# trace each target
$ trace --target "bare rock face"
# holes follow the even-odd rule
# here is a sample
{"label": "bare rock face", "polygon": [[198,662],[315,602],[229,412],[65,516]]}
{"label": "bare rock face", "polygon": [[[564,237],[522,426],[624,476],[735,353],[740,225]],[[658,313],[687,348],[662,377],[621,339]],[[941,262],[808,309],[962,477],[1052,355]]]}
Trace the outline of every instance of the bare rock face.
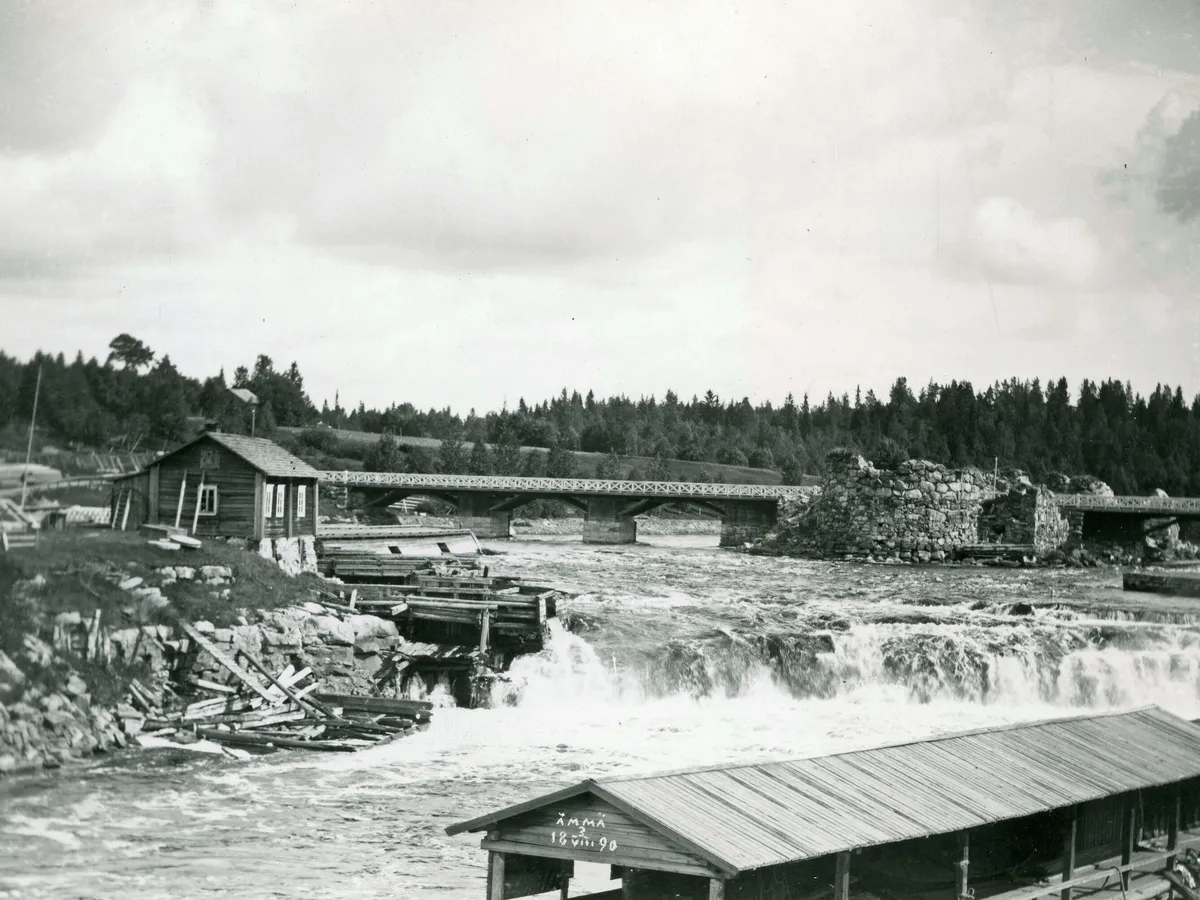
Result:
{"label": "bare rock face", "polygon": [[279,538],[274,541],[274,555],[281,569],[290,576],[298,575],[301,571],[301,552],[298,538]]}
{"label": "bare rock face", "polygon": [[24,688],[26,676],[13,660],[0,650],[0,702],[7,702],[20,696]]}
{"label": "bare rock face", "polygon": [[300,571],[309,573],[316,574],[318,570],[318,562],[315,544],[315,538],[311,536],[305,536],[298,539],[300,554]]}

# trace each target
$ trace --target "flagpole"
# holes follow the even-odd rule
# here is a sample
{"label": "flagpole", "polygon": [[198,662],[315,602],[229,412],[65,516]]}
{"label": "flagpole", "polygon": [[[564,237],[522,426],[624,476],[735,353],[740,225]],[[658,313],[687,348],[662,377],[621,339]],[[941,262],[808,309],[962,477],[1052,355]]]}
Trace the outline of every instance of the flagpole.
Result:
{"label": "flagpole", "polygon": [[37,406],[40,392],[40,385],[42,374],[42,366],[39,365],[29,431],[25,468],[22,479],[21,509],[24,509],[28,484],[29,469],[34,432]]}

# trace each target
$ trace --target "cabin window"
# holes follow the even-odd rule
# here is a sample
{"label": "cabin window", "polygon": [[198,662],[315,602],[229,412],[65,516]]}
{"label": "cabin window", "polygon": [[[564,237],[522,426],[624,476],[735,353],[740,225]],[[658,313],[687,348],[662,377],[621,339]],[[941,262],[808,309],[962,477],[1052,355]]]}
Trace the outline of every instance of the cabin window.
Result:
{"label": "cabin window", "polygon": [[275,497],[275,518],[284,518],[285,502],[287,485],[281,484],[276,486]]}
{"label": "cabin window", "polygon": [[272,512],[274,507],[275,485],[267,483],[264,487],[264,500],[263,504],[264,518],[267,519],[271,518]]}
{"label": "cabin window", "polygon": [[443,542],[438,542],[437,545],[442,554],[450,554],[451,552],[449,547],[447,543]]}
{"label": "cabin window", "polygon": [[214,485],[206,485],[201,487],[200,498],[200,505],[199,514],[202,516],[216,516],[218,509],[218,487]]}
{"label": "cabin window", "polygon": [[306,485],[301,485],[297,487],[296,506],[296,518],[304,518],[306,514]]}

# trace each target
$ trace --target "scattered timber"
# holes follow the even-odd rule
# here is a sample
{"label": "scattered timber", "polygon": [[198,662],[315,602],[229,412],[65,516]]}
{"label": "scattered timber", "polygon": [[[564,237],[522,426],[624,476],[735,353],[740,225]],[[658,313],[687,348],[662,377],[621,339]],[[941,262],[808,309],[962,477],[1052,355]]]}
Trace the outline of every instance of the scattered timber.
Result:
{"label": "scattered timber", "polygon": [[[188,646],[179,653],[173,680],[151,688],[134,679],[130,685],[126,702],[118,706],[118,715],[125,720],[127,732],[186,745],[202,739],[224,747],[230,755],[242,758],[248,754],[288,750],[351,752],[383,744],[428,726],[432,713],[432,703],[318,693],[319,682],[308,667],[296,671],[291,664],[275,675],[261,661],[242,649],[228,654],[190,624],[178,622]],[[225,670],[227,681],[221,682],[190,676],[190,671],[201,651],[207,653]]]}
{"label": "scattered timber", "polygon": [[1123,588],[1127,591],[1149,592],[1177,596],[1200,598],[1200,573],[1178,572],[1129,571],[1123,574]]}

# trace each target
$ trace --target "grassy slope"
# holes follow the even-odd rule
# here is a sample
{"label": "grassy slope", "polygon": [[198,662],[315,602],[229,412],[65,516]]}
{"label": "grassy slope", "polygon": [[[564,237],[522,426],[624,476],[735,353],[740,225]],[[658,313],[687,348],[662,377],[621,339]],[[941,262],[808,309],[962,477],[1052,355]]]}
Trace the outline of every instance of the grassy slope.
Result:
{"label": "grassy slope", "polygon": [[[772,470],[730,465],[672,459],[666,461],[673,480],[692,480],[701,473],[711,479],[719,477],[728,483],[761,484],[780,484],[781,474]],[[573,454],[581,477],[592,477],[605,454],[577,451]],[[330,430],[331,434],[348,443],[373,444],[378,441],[379,435],[365,432],[338,430]],[[403,447],[420,447],[436,453],[442,443],[438,439],[401,436],[396,436],[397,443]],[[653,460],[647,457],[622,457],[623,466],[628,469],[636,468],[645,473]],[[285,427],[278,430],[298,435],[308,429]],[[522,447],[523,452],[545,452],[544,448]],[[468,441],[465,445],[468,452],[473,445]],[[361,463],[354,466],[361,469]]]}
{"label": "grassy slope", "polygon": [[[168,565],[202,566],[219,565],[230,567],[235,575],[233,585],[211,586],[199,582],[179,581],[164,589],[171,602],[171,609],[188,620],[206,619],[219,626],[236,624],[238,615],[249,609],[257,610],[279,608],[312,599],[309,590],[320,582],[313,576],[288,577],[277,566],[251,552],[223,542],[206,540],[201,550],[170,552],[148,546],[146,537],[133,532],[83,528],[42,534],[38,548],[26,548],[0,555],[0,648],[8,652],[19,648],[24,631],[52,622],[58,612],[77,611],[89,616],[100,608],[102,622],[110,627],[127,627],[138,623],[137,601],[109,581],[110,576],[128,574],[142,577],[148,586],[160,583],[155,570]],[[31,579],[39,574],[47,580],[45,586],[37,591],[33,610],[23,610],[12,589],[14,582]],[[173,618],[159,610],[148,614],[144,623],[169,623]],[[220,599],[213,594],[227,586],[231,592],[230,599]]]}

